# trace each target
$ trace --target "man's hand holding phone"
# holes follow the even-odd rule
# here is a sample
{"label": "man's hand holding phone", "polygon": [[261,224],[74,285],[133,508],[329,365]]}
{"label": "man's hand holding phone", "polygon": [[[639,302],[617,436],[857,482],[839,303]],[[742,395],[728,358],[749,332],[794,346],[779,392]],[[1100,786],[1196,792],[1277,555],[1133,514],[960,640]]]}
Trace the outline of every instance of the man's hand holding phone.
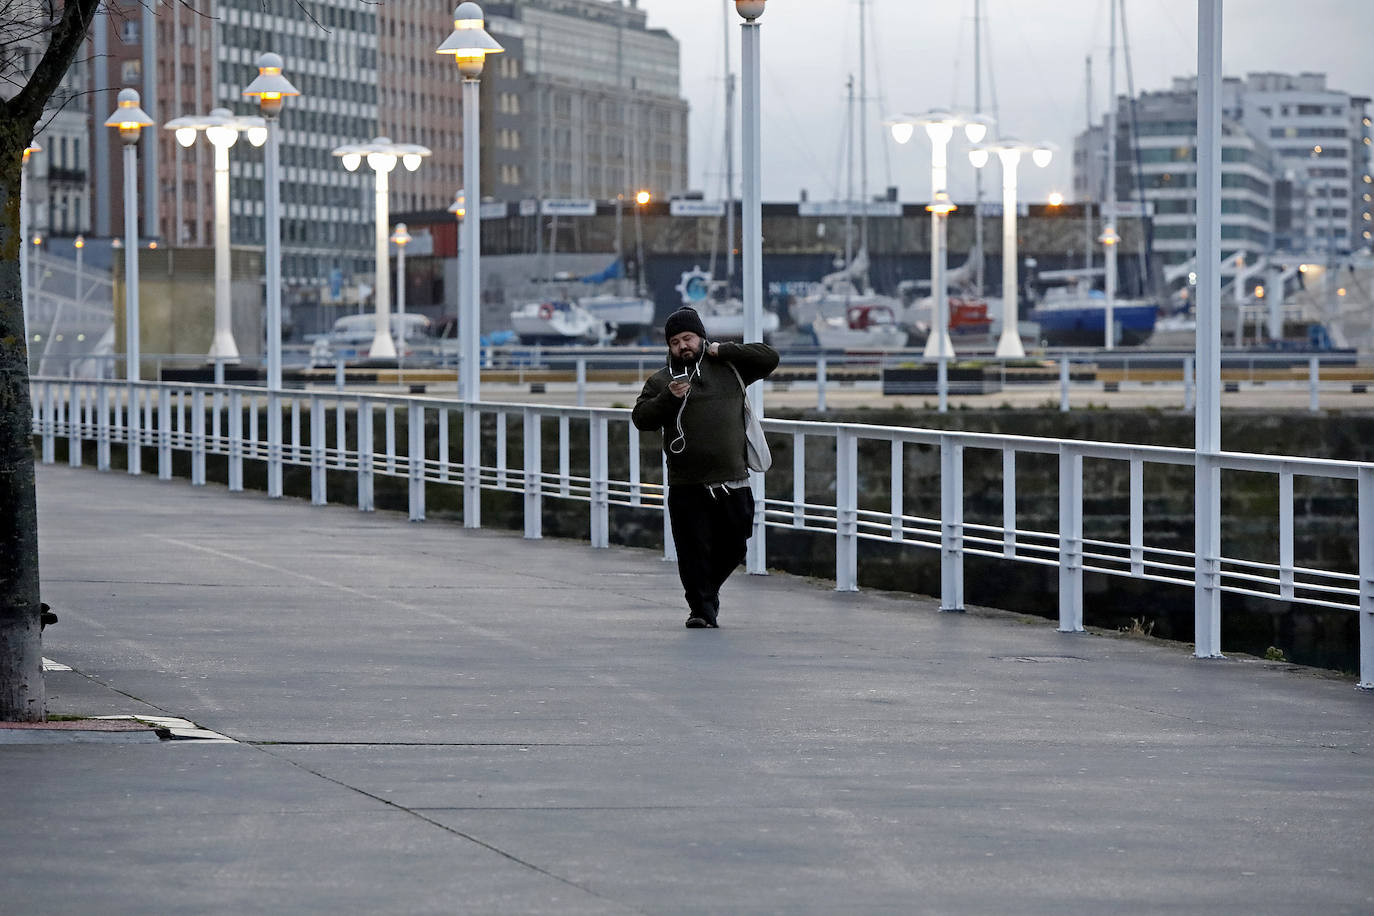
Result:
{"label": "man's hand holding phone", "polygon": [[681,398],[685,397],[690,389],[689,371],[685,366],[680,371],[675,367],[671,370],[672,374],[672,379],[668,387],[670,392],[676,397]]}

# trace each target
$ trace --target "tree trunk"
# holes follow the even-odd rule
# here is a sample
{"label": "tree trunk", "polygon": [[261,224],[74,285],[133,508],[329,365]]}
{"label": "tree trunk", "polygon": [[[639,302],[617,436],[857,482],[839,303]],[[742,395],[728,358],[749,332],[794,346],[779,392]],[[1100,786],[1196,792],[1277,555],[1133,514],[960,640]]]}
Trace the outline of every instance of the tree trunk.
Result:
{"label": "tree trunk", "polygon": [[[0,102],[0,721],[43,721],[47,714],[42,666],[40,581],[37,542],[37,516],[26,339],[19,262],[24,243],[19,233],[23,152],[32,139],[37,122],[85,38],[100,0],[64,0],[60,8],[55,4],[0,4],[6,35],[18,24],[48,42],[35,68],[18,92]],[[51,17],[46,24],[34,18],[39,12]]]}
{"label": "tree trunk", "polygon": [[27,356],[19,265],[23,239],[19,238],[19,202],[22,154],[33,124],[0,123],[0,721],[41,721],[46,717],[42,662],[36,501]]}

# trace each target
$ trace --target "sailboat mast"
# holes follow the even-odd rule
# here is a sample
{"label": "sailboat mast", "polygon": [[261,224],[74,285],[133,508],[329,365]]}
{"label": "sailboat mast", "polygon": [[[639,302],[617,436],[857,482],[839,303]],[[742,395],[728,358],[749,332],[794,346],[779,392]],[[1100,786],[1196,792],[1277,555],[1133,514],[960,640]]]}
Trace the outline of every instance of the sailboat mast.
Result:
{"label": "sailboat mast", "polygon": [[[975,280],[976,294],[981,298],[984,293],[984,244],[982,213],[983,188],[982,183],[982,169],[975,169],[975,207],[974,212],[975,234]],[[974,0],[974,112],[977,116],[982,114],[981,15],[981,0]]]}
{"label": "sailboat mast", "polygon": [[1110,21],[1111,36],[1109,46],[1109,97],[1106,124],[1106,146],[1107,152],[1105,164],[1107,172],[1106,186],[1102,207],[1105,237],[1109,239],[1106,245],[1105,285],[1104,346],[1108,349],[1114,348],[1114,310],[1117,280],[1116,244],[1112,241],[1116,234],[1116,160],[1116,81],[1117,0],[1109,0],[1111,8]]}
{"label": "sailboat mast", "polygon": [[[860,199],[861,209],[860,249],[865,255],[865,263],[868,262],[868,202],[867,109],[868,96],[867,89],[866,43],[866,0],[860,0],[859,33],[860,41],[859,118],[860,162]],[[867,288],[867,270],[865,266],[863,288]]]}
{"label": "sailboat mast", "polygon": [[725,0],[725,15],[722,20],[724,32],[725,102],[725,125],[724,129],[726,177],[725,208],[726,212],[727,286],[727,294],[735,272],[735,254],[734,247],[735,235],[734,178],[733,162],[734,157],[733,122],[734,76],[730,69],[730,10],[733,0]]}
{"label": "sailboat mast", "polygon": [[853,205],[854,201],[853,184],[854,150],[853,146],[854,130],[854,79],[852,73],[847,80],[848,101],[847,114],[848,127],[846,195],[845,219],[846,271],[853,263]]}
{"label": "sailboat mast", "polygon": [[[1084,208],[1085,230],[1085,266],[1090,272],[1094,262],[1094,243],[1093,228],[1094,222],[1092,208],[1094,193],[1092,183],[1091,152],[1089,158],[1085,191]],[[1093,80],[1091,55],[1087,55],[1085,59],[1086,115],[1087,136],[1091,136],[1093,125]]]}

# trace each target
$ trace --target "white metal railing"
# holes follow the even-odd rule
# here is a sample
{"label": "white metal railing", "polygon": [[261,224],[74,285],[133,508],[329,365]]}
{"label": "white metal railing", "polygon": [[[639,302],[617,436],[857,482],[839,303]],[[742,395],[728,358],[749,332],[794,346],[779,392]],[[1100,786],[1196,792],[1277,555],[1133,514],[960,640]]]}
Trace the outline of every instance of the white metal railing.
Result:
{"label": "white metal railing", "polygon": [[[759,551],[768,528],[819,532],[836,539],[836,589],[857,590],[859,541],[898,543],[941,552],[941,608],[956,611],[964,606],[964,557],[979,556],[1059,567],[1059,630],[1083,630],[1083,573],[1089,572],[1226,592],[1359,613],[1361,687],[1374,689],[1374,467],[1371,463],[1225,452],[1208,459],[1221,471],[1269,474],[1278,484],[1274,563],[1224,555],[1204,558],[1146,537],[1147,467],[1195,468],[1199,456],[1189,449],[869,425],[766,419],[763,426],[776,442],[790,438],[790,449],[775,446],[775,455],[791,454],[791,494],[757,501],[755,535]],[[173,452],[189,453],[192,484],[205,484],[207,455],[225,457],[229,490],[243,489],[245,461],[265,462],[270,496],[281,496],[283,467],[309,469],[313,504],[326,503],[329,471],[355,475],[358,509],[372,511],[376,477],[407,480],[410,519],[424,520],[428,484],[462,486],[465,527],[479,527],[482,490],[523,495],[525,537],[540,538],[545,498],[586,503],[592,547],[609,547],[611,505],[664,511],[662,453],[644,448],[626,409],[527,404],[478,403],[326,389],[272,393],[253,387],[49,378],[32,379],[33,426],[45,464],[55,461],[57,439],[66,440],[69,464],[80,465],[85,442],[95,443],[98,469],[110,470],[112,446],[139,442],[141,449],[126,449],[129,473],[140,473],[143,449],[156,449],[159,478],[171,478]],[[1352,481],[1355,511],[1347,533],[1356,547],[1356,569],[1325,569],[1296,562],[1294,532],[1298,519],[1295,480]],[[1084,460],[1118,462],[1126,469],[1128,518],[1124,539],[1085,537]],[[1058,461],[1058,530],[1024,528],[1018,510],[1018,461],[1033,455]],[[1000,525],[965,521],[964,469],[968,452],[990,452],[1001,460],[1002,516]],[[939,515],[912,514],[904,488],[912,449],[934,450],[939,456]],[[887,501],[879,506],[859,482],[887,474]],[[610,477],[612,449],[622,450],[624,477]],[[666,556],[675,556],[665,512],[663,534]],[[545,443],[556,448],[556,467],[545,467]],[[405,415],[406,443],[397,442],[398,415]],[[1199,609],[1196,627],[1216,625],[1204,612]],[[824,481],[821,494],[807,484],[810,475]],[[1200,596],[1198,608],[1218,607]]]}

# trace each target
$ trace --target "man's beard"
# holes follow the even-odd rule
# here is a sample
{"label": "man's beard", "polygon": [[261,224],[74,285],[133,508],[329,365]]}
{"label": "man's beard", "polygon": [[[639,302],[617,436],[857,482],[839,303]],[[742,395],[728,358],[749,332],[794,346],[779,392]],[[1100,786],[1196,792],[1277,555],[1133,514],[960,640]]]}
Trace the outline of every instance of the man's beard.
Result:
{"label": "man's beard", "polygon": [[687,348],[682,350],[677,358],[678,361],[684,365],[689,366],[694,364],[699,360],[701,353],[700,349]]}

